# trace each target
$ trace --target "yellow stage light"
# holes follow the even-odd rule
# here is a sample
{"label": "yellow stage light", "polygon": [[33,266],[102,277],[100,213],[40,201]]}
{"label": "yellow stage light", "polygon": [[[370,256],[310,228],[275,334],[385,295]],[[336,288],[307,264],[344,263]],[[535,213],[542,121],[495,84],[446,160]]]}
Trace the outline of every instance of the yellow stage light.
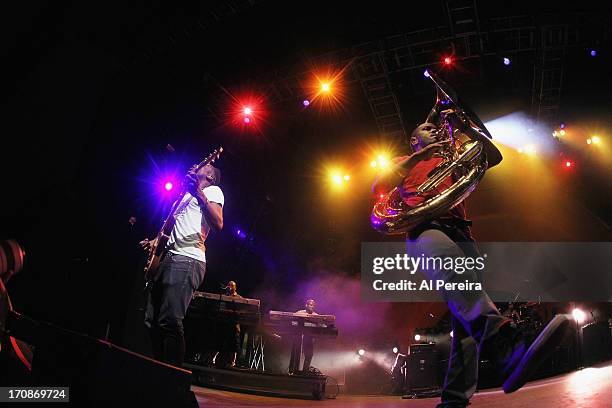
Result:
{"label": "yellow stage light", "polygon": [[376,160],[372,160],[370,163],[370,166],[374,168],[377,167],[378,164]]}
{"label": "yellow stage light", "polygon": [[330,84],[326,82],[322,82],[321,85],[321,91],[324,92],[330,92],[331,88],[331,86]]}
{"label": "yellow stage light", "polygon": [[588,145],[591,145],[592,143],[592,139],[590,138],[588,138],[586,142],[587,142]]}
{"label": "yellow stage light", "polygon": [[340,174],[334,173],[336,174],[332,174],[332,180],[336,185],[340,185],[342,182],[342,178]]}
{"label": "yellow stage light", "polygon": [[388,158],[383,155],[379,155],[377,160],[380,167],[386,167],[388,163]]}
{"label": "yellow stage light", "polygon": [[599,144],[601,142],[601,138],[598,136],[593,136],[591,139],[593,144]]}
{"label": "yellow stage light", "polygon": [[527,145],[524,150],[527,154],[531,155],[535,155],[537,153],[536,149],[534,145]]}
{"label": "yellow stage light", "polygon": [[564,136],[566,133],[567,132],[563,129],[559,131],[559,134],[562,136]]}
{"label": "yellow stage light", "polygon": [[346,174],[343,176],[343,178],[345,182],[350,180],[350,176]]}

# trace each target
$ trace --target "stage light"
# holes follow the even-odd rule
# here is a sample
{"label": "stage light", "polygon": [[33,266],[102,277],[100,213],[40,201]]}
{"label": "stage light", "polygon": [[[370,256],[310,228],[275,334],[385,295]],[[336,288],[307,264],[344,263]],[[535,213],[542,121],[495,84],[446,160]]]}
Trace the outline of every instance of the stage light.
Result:
{"label": "stage light", "polygon": [[310,107],[315,107],[319,109],[329,109],[335,111],[341,108],[347,95],[343,77],[348,65],[339,69],[336,67],[318,68],[313,73],[312,81],[310,81],[304,86],[306,87],[304,96],[308,99]]}
{"label": "stage light", "polygon": [[415,334],[414,339],[416,341],[420,341],[421,339],[421,335],[419,334]]}
{"label": "stage light", "polygon": [[455,331],[451,330],[450,333],[449,332],[451,338],[455,337],[454,336],[454,332]]}
{"label": "stage light", "polygon": [[536,155],[537,151],[534,145],[529,145],[524,148],[524,152],[529,155]]}
{"label": "stage light", "polygon": [[452,63],[452,58],[450,57],[445,57],[443,60],[444,64],[447,65],[451,65]]}
{"label": "stage light", "polygon": [[521,148],[524,153],[526,145],[537,144],[538,154],[542,153],[547,154],[556,152],[557,147],[555,141],[551,136],[553,130],[546,125],[538,123],[530,116],[522,112],[515,112],[486,122],[485,124],[495,140],[499,143],[517,150]]}
{"label": "stage light", "polygon": [[165,190],[167,191],[171,191],[173,188],[173,183],[169,181],[167,181],[164,185]]}
{"label": "stage light", "polygon": [[509,66],[511,62],[511,60],[509,58],[505,57],[503,59],[503,64],[507,66]]}
{"label": "stage light", "polygon": [[574,165],[573,164],[571,161],[567,160],[566,160],[564,164],[564,165],[566,168],[570,168]]}
{"label": "stage light", "polygon": [[566,132],[564,129],[561,129],[559,132],[560,135],[563,136],[567,133]]}
{"label": "stage light", "polygon": [[590,52],[590,56],[593,57],[595,57],[597,54],[597,50],[593,49]]}
{"label": "stage light", "polygon": [[559,132],[557,132],[556,130],[552,132],[552,136],[554,137],[558,137],[559,136]]}
{"label": "stage light", "polygon": [[388,158],[383,155],[379,155],[377,159],[379,167],[386,167],[388,163]]}
{"label": "stage light", "polygon": [[564,123],[560,123],[559,127],[560,129],[564,129],[565,128],[565,124]]}
{"label": "stage light", "polygon": [[343,176],[344,181],[346,182],[350,180],[350,176],[346,174]]}
{"label": "stage light", "polygon": [[308,107],[310,105],[310,101],[307,99],[306,98],[303,102],[304,107]]}
{"label": "stage light", "polygon": [[601,138],[598,136],[592,136],[591,140],[593,144],[599,144],[601,142]]}
{"label": "stage light", "polygon": [[342,182],[342,178],[340,174],[333,174],[332,176],[332,180],[336,185],[340,185]]}
{"label": "stage light", "polygon": [[588,145],[591,145],[592,143],[592,139],[590,138],[588,138],[586,142],[587,142]]}
{"label": "stage light", "polygon": [[586,313],[580,309],[578,308],[576,308],[572,310],[572,315],[574,319],[578,324],[582,324],[586,319]]}
{"label": "stage light", "polygon": [[370,162],[370,166],[373,168],[377,168],[381,170],[382,170],[388,167],[389,161],[388,156],[385,154],[380,153],[382,154],[378,154],[376,159]]}
{"label": "stage light", "polygon": [[394,346],[392,350],[394,354],[397,354],[399,350],[397,346]]}
{"label": "stage light", "polygon": [[252,132],[253,131],[260,132],[259,126],[265,124],[265,118],[267,114],[265,106],[265,99],[264,97],[253,92],[246,92],[240,95],[230,95],[233,101],[233,105],[230,111],[228,112],[231,117],[231,123],[242,131]]}
{"label": "stage light", "polygon": [[243,239],[245,239],[247,236],[247,232],[239,228],[236,228],[235,232],[238,238]]}
{"label": "stage light", "polygon": [[423,73],[424,77],[429,78],[430,76],[430,75],[427,69],[423,71],[425,72]]}
{"label": "stage light", "polygon": [[359,349],[358,351],[358,355],[360,356],[364,356],[365,354],[365,350],[363,349]]}
{"label": "stage light", "polygon": [[379,197],[380,199],[384,198],[385,195],[384,194],[380,194]]}

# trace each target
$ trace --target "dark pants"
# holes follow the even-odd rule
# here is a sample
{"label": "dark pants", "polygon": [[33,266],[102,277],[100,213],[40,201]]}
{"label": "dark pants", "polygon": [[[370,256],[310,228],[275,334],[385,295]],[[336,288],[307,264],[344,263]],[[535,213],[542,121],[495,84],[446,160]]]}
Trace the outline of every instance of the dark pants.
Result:
{"label": "dark pants", "polygon": [[202,282],[205,274],[206,263],[188,257],[174,254],[169,252],[161,262],[158,279],[154,284],[148,299],[145,315],[145,325],[149,328],[153,349],[154,357],[159,360],[180,367],[184,361],[185,347],[183,320],[194,292]]}
{"label": "dark pants", "polygon": [[[452,314],[453,336],[448,368],[442,392],[442,402],[439,407],[452,407],[466,405],[476,389],[479,352],[480,346],[484,341],[497,333],[500,326],[508,320],[501,316],[498,310],[484,290],[479,291],[442,291],[443,296]],[[409,242],[409,251],[418,251],[415,253],[435,257],[478,257],[479,253],[475,243],[468,234],[463,233],[461,229],[433,224],[428,228],[424,228]],[[429,279],[440,279],[446,282],[462,282],[466,280],[479,283],[480,279],[475,270],[468,270],[462,274],[458,274],[453,271],[435,270],[431,269],[425,271]]]}
{"label": "dark pants", "polygon": [[304,357],[303,371],[308,370],[313,357],[314,351],[314,337],[307,335],[302,335],[300,336],[296,336],[293,341],[290,361],[289,372],[292,373],[299,371],[301,356],[303,351]]}

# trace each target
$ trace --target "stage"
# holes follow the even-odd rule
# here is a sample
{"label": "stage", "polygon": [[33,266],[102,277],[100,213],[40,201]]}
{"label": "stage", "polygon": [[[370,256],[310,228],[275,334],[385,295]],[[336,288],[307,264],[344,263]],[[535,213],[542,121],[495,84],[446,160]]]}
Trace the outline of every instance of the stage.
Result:
{"label": "stage", "polygon": [[[506,395],[499,389],[480,391],[473,397],[471,408],[517,408],[524,407],[533,408],[568,407],[599,408],[612,407],[612,360],[607,363],[547,379],[531,382],[516,393]],[[317,401],[267,397],[215,390],[194,386],[192,388],[196,394],[200,407],[286,407],[290,406],[301,407],[330,407],[341,408],[348,407],[423,408],[433,408],[439,399],[404,400],[397,396],[368,396],[340,395],[334,400]]]}

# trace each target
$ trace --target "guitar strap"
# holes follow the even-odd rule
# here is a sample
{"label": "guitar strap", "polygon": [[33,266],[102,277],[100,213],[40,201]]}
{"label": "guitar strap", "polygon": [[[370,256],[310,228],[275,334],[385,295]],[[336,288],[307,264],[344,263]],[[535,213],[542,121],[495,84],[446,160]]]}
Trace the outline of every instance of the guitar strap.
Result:
{"label": "guitar strap", "polygon": [[194,197],[192,195],[191,198],[185,200],[183,196],[183,201],[177,207],[173,214],[173,217],[176,219],[177,216],[184,210]]}

